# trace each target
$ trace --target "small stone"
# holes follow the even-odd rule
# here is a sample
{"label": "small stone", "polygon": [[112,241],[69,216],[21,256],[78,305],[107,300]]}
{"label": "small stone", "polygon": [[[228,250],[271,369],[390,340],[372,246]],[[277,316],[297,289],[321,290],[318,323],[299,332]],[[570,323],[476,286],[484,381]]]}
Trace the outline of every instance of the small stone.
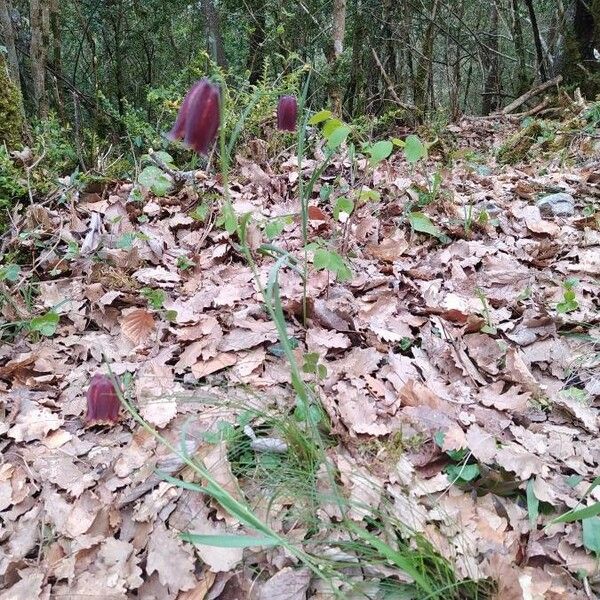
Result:
{"label": "small stone", "polygon": [[575,200],[570,194],[562,192],[560,193],[555,193],[538,200],[536,204],[544,216],[572,216],[575,211]]}

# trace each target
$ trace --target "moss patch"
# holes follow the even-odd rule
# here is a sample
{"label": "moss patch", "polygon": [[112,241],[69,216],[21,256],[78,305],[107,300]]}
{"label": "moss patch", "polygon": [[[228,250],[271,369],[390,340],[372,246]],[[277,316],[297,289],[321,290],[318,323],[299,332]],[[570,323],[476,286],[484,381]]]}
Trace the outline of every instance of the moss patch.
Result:
{"label": "moss patch", "polygon": [[4,143],[10,148],[15,148],[21,145],[21,139],[23,128],[23,119],[21,109],[22,103],[19,91],[9,78],[5,56],[0,52],[0,144]]}

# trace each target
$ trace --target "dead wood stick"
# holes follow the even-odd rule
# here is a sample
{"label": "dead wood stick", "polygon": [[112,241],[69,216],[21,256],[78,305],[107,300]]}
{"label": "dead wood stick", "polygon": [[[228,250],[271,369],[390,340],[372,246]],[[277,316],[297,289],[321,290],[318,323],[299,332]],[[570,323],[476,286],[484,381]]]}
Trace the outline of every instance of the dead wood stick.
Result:
{"label": "dead wood stick", "polygon": [[558,75],[558,76],[539,85],[533,88],[515,100],[501,111],[502,114],[507,115],[532,98],[555,85],[559,85],[563,78],[562,75]]}
{"label": "dead wood stick", "polygon": [[398,96],[394,88],[393,83],[386,72],[374,48],[372,47],[372,53],[378,67],[387,85],[387,87],[392,97],[397,104],[403,108],[410,110],[415,110],[416,108],[414,105],[403,102]]}
{"label": "dead wood stick", "polygon": [[156,155],[152,149],[149,149],[148,156],[150,159],[156,166],[169,175],[177,182],[183,182],[193,180],[195,176],[196,171],[177,171],[171,168],[167,165]]}

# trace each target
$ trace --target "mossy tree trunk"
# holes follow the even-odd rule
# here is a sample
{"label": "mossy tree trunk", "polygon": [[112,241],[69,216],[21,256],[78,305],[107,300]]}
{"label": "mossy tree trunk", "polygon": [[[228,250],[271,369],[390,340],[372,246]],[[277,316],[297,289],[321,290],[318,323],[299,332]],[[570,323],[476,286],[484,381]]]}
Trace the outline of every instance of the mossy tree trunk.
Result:
{"label": "mossy tree trunk", "polygon": [[600,93],[600,62],[594,57],[594,49],[600,51],[600,0],[573,0],[570,12],[571,18],[564,36],[564,46],[562,60],[562,73],[566,82],[571,84],[580,86],[585,95],[592,97]]}
{"label": "mossy tree trunk", "polygon": [[21,144],[23,129],[23,117],[21,93],[9,76],[9,71],[7,61],[4,54],[0,51],[0,144],[6,144],[9,149],[19,147]]}

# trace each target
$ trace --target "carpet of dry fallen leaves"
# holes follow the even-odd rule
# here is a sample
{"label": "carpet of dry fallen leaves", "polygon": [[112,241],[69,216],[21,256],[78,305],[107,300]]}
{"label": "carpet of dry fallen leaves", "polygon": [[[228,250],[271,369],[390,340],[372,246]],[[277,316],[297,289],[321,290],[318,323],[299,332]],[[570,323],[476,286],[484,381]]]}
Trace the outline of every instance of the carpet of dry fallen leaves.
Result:
{"label": "carpet of dry fallen leaves", "polygon": [[[592,348],[573,335],[587,322],[598,339],[598,278],[600,267],[598,222],[583,211],[600,197],[600,160],[589,157],[574,141],[568,161],[552,155],[514,167],[496,165],[492,151],[511,130],[509,123],[483,119],[451,127],[456,148],[479,153],[483,161],[458,160],[444,168],[441,196],[423,210],[451,240],[446,245],[427,235],[412,233],[402,214],[420,184],[444,162],[433,149],[425,167],[410,168],[399,154],[378,165],[368,184],[381,193],[381,200],[361,206],[346,227],[332,218],[329,203],[311,211],[310,235],[343,247],[354,278],[340,285],[327,271],[312,271],[308,288],[311,321],[305,329],[297,316],[302,296],[301,280],[290,269],[280,273],[290,335],[300,340],[296,353],[318,352],[328,372],[321,384],[322,400],[340,444],[331,454],[349,497],[377,507],[381,491],[357,484],[357,475],[367,473],[392,498],[400,519],[427,536],[463,577],[491,577],[499,581],[499,598],[592,598],[576,576],[580,570],[597,577],[599,561],[583,547],[581,523],[544,526],[558,514],[574,506],[598,472],[600,453],[598,406],[600,383],[590,359]],[[199,441],[221,419],[234,418],[235,408],[209,408],[203,398],[242,398],[251,389],[253,402],[293,409],[287,362],[268,350],[277,340],[274,326],[266,319],[249,269],[211,215],[204,224],[187,216],[199,196],[218,193],[219,179],[198,172],[196,192],[185,187],[172,197],[157,198],[147,193],[142,203],[130,200],[131,183],[115,183],[103,190],[77,193],[61,208],[44,201],[29,207],[21,229],[38,232],[38,244],[22,235],[19,243],[34,256],[35,276],[41,280],[35,306],[41,314],[55,306],[61,320],[53,337],[22,336],[0,347],[1,408],[0,555],[1,599],[124,598],[197,600],[215,598],[327,598],[326,590],[283,552],[195,547],[178,539],[178,532],[214,533],[239,531],[236,521],[195,493],[162,482],[152,473],[156,465],[175,475],[182,465],[129,417],[114,427],[84,428],[85,395],[90,376],[103,369],[103,355],[119,375],[131,373],[140,414],[176,444],[185,422],[194,452],[227,488],[238,494],[224,445]],[[265,240],[260,220],[297,213],[297,166],[293,156],[276,165],[239,159],[231,192],[236,212],[254,214],[249,239],[254,250]],[[467,448],[480,465],[482,477],[470,487],[452,485],[443,468],[449,463],[444,450]],[[535,199],[558,190],[575,197],[575,215],[567,217],[541,215]],[[522,498],[529,479],[539,501],[555,508],[531,526]],[[563,314],[555,310],[568,277],[576,277],[577,310]],[[303,246],[297,218],[274,242],[293,253]],[[349,162],[338,161],[318,183],[340,186],[349,176]],[[140,289],[163,289],[167,297],[162,310],[151,310]],[[484,210],[491,219],[465,234],[464,215],[470,205],[475,216]],[[401,432],[405,450],[386,451],[393,433]],[[65,261],[64,251],[71,240],[78,240],[80,255]],[[274,260],[258,257],[259,271],[265,279]],[[268,499],[255,494],[252,503],[264,517]],[[300,543],[306,531],[288,526],[286,534]],[[563,390],[570,387],[587,390],[588,402]],[[4,318],[15,320],[14,306],[5,303]],[[432,439],[437,432],[445,432],[443,451]],[[181,255],[195,266],[181,270]],[[316,162],[307,159],[303,168],[309,174]],[[271,524],[282,523],[272,507]],[[588,501],[600,500],[598,487]],[[129,248],[119,241],[129,234]]]}

